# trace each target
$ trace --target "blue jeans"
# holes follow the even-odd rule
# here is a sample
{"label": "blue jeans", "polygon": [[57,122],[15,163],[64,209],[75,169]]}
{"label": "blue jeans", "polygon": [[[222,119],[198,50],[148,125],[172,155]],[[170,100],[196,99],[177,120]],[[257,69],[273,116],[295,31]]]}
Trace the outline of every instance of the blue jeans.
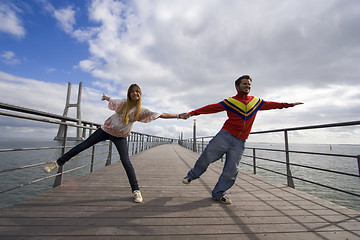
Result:
{"label": "blue jeans", "polygon": [[241,159],[244,151],[245,145],[244,141],[233,136],[225,130],[223,128],[209,143],[199,158],[196,162],[193,168],[188,172],[187,177],[191,179],[196,179],[200,177],[207,169],[210,164],[218,160],[226,153],[226,158],[223,170],[212,192],[212,199],[218,199],[225,195],[227,190],[231,188],[235,182],[238,174]]}
{"label": "blue jeans", "polygon": [[139,190],[138,182],[136,176],[135,171],[132,164],[131,165],[130,159],[128,153],[128,149],[127,142],[126,138],[122,138],[113,136],[107,133],[100,128],[91,135],[85,140],[71,149],[57,160],[57,163],[61,166],[63,165],[73,157],[79,153],[96,144],[102,141],[108,140],[112,141],[115,145],[119,153],[122,164],[125,170],[130,184],[133,192],[135,190]]}

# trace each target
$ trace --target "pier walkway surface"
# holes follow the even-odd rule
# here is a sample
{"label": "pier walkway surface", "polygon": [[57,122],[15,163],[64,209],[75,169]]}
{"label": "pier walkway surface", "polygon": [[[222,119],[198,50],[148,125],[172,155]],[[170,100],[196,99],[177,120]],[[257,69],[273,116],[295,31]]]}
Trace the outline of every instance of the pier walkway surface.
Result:
{"label": "pier walkway surface", "polygon": [[277,183],[271,182],[253,174],[241,171],[235,184],[228,192],[228,196],[233,200],[233,205],[226,205],[210,200],[211,191],[221,173],[223,163],[219,161],[211,165],[205,174],[199,179],[185,186],[181,181],[189,169],[193,166],[199,155],[176,144],[160,145],[131,157],[141,188],[144,199],[143,203],[134,203],[128,182],[122,165],[118,162],[93,173],[64,183],[60,186],[4,209],[0,209],[0,239],[44,239],[48,240],[57,239],[131,239],[135,240],[148,239],[210,239],[254,239],[281,240],[285,239],[298,240],[329,239],[360,239],[360,213],[356,212]]}

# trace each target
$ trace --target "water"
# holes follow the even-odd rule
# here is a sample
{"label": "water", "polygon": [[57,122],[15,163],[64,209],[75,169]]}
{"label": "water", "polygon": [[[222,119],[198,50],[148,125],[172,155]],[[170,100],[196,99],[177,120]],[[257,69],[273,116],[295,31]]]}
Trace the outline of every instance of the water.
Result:
{"label": "water", "polygon": [[[44,150],[17,151],[7,152],[0,152],[0,171],[13,168],[17,168],[26,165],[44,163],[54,161],[61,155],[61,149],[48,149]],[[43,171],[44,165],[7,172],[0,173],[0,191],[15,187],[19,185],[28,183],[48,176],[54,173],[48,174]],[[0,208],[6,207],[49,189],[52,188],[55,178],[51,178],[49,179],[0,194]],[[24,141],[8,140],[6,141],[0,141],[0,149],[14,149],[23,148],[46,147],[54,147],[63,145],[58,141]],[[75,158],[75,157],[64,166],[65,170],[80,166],[89,164],[91,161],[91,157]],[[106,159],[108,154],[103,152],[109,151],[107,142],[103,142],[95,146],[96,152],[100,154],[95,156],[95,161],[100,161]],[[90,166],[89,166],[67,174],[63,177],[63,181],[69,181],[77,177],[85,175],[90,172]],[[92,150],[91,147],[78,155],[79,156],[83,156],[91,154]],[[105,166],[105,162],[104,161],[94,166],[94,171]],[[116,148],[113,146],[113,161],[118,160],[117,155]],[[74,146],[79,142],[68,142],[67,146]],[[100,146],[104,144],[106,146]]]}
{"label": "water", "polygon": [[[302,178],[341,189],[360,194],[360,178],[356,177],[340,176],[336,174],[312,170],[294,166],[291,168],[293,177]],[[333,157],[316,155],[307,155],[291,153],[290,158],[291,163],[307,165],[355,174],[359,174],[356,158]],[[49,162],[57,159],[61,153],[60,149],[49,150],[10,152],[0,152],[0,171],[11,168],[19,167],[24,165]],[[295,188],[354,210],[360,211],[360,198],[358,197],[317,186],[298,180],[294,180]],[[18,170],[11,172],[0,173],[0,191],[50,175],[43,172],[43,166],[37,166],[37,167]],[[16,202],[26,199],[32,196],[52,188],[54,177],[47,180],[5,193],[0,195],[0,208],[9,206]],[[333,154],[360,155],[360,145],[332,145],[331,151],[329,145],[313,144],[291,144],[290,150],[327,153]],[[23,148],[28,147],[61,146],[61,142],[55,141],[17,141],[0,141],[0,149]],[[256,156],[272,159],[276,159],[285,163],[285,153],[281,152],[256,151]],[[257,168],[257,174],[266,177],[273,181],[286,185],[286,177],[263,170]],[[257,166],[271,169],[278,172],[285,173],[285,165],[277,163],[258,160]],[[74,158],[65,165],[65,170],[68,169],[90,163],[90,157],[83,158]],[[90,173],[90,166],[77,171],[64,175],[64,181],[68,181],[75,178]],[[283,144],[254,143],[248,142],[247,147],[267,148],[276,149],[284,149]],[[96,152],[107,152],[108,146],[96,146]],[[107,158],[107,153],[96,155],[95,161],[103,160]],[[252,158],[244,157],[242,162],[252,164]],[[93,167],[95,171],[105,165],[105,161]],[[252,167],[243,164],[241,168],[248,171],[252,171]],[[91,154],[91,148],[79,154],[80,156]],[[113,161],[118,159],[115,147],[113,147]],[[252,155],[252,150],[246,150],[245,155]],[[68,145],[75,145],[77,142],[68,142]],[[131,143],[129,153],[131,154]]]}
{"label": "water", "polygon": [[[353,193],[360,194],[360,177],[347,176],[295,166],[291,166],[291,172],[293,177],[304,179]],[[294,153],[290,153],[290,163],[294,164],[298,164],[336,171],[359,175],[358,164],[356,158],[302,154]],[[313,195],[333,202],[346,207],[360,212],[360,198],[344,193],[319,186],[299,180],[294,179],[295,189],[301,190]],[[348,155],[355,156],[360,155],[360,145],[340,144],[335,145],[321,144],[293,144],[289,146],[289,150],[296,151],[314,152],[319,153]],[[282,173],[286,173],[286,168],[285,164],[261,160],[257,160],[257,166],[273,170]],[[273,181],[286,185],[287,181],[286,176],[279,175],[265,170],[257,169],[257,175],[265,177]],[[285,163],[285,152],[273,152],[256,150],[256,156],[271,159],[275,159]],[[246,147],[252,147],[272,149],[284,149],[284,144],[252,143],[248,142]],[[242,161],[244,163],[252,164],[252,158],[248,157],[244,157]],[[241,168],[248,171],[253,171],[252,166],[241,165]],[[246,150],[244,154],[252,156],[252,150]]]}

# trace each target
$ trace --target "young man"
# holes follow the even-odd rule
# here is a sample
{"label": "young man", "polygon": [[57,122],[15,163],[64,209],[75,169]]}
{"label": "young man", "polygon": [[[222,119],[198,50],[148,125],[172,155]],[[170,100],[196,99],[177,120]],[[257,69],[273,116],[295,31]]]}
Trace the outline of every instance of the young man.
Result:
{"label": "young man", "polygon": [[252,79],[247,75],[243,75],[235,81],[235,87],[237,91],[237,95],[226,99],[216,104],[211,104],[190,112],[185,115],[188,117],[203,114],[207,114],[216,113],[222,111],[227,111],[228,118],[219,132],[209,143],[193,167],[182,181],[184,184],[188,184],[193,180],[199,178],[206,170],[209,165],[222,157],[226,152],[226,160],[220,177],[212,192],[212,198],[215,200],[225,204],[231,204],[231,200],[225,195],[227,190],[233,186],[237,177],[240,165],[240,161],[242,157],[245,146],[245,142],[249,135],[256,115],[257,111],[261,110],[278,109],[292,107],[303,103],[298,102],[294,103],[285,103],[265,101],[257,97],[252,96],[248,96],[251,89]]}

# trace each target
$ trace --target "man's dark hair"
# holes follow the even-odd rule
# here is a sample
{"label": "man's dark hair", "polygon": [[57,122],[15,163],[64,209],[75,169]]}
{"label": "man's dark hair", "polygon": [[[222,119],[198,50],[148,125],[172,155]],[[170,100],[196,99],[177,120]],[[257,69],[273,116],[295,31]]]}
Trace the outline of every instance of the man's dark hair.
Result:
{"label": "man's dark hair", "polygon": [[240,77],[235,81],[235,85],[237,86],[241,83],[242,79],[246,79],[251,81],[252,83],[252,80],[250,76],[248,75],[244,75]]}

